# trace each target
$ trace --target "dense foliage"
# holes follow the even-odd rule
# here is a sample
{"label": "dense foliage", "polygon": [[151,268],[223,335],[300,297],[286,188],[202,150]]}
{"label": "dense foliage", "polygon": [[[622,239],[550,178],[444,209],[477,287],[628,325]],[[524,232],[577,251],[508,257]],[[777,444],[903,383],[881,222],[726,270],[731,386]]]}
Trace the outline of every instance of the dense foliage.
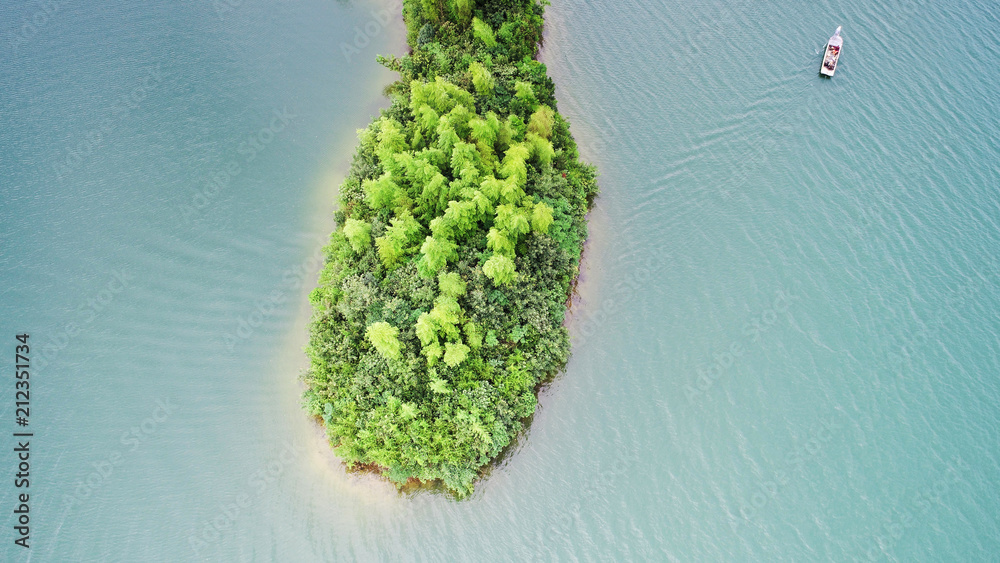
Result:
{"label": "dense foliage", "polygon": [[556,111],[553,83],[535,57],[541,39],[543,7],[534,0],[404,0],[410,55],[380,61],[403,78],[387,88],[393,104],[360,135],[360,143],[349,175],[340,189],[339,227],[326,248],[327,262],[310,300],[314,306],[305,397],[307,411],[322,418],[336,453],[351,465],[376,468],[394,482],[441,480],[460,496],[470,493],[476,476],[522,429],[522,421],[536,410],[536,386],[566,364],[569,349],[568,334],[562,323],[586,235],[585,216],[597,191],[594,168],[581,163],[567,123]]}

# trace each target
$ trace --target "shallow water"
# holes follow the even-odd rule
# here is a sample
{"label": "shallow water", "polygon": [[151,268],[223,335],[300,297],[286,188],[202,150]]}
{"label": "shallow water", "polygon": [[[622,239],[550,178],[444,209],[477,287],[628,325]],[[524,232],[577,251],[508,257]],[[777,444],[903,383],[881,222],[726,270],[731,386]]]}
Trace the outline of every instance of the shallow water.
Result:
{"label": "shallow water", "polygon": [[[384,25],[370,12],[399,6],[369,2],[247,2],[219,15],[210,1],[156,7],[107,2],[98,9],[65,4],[27,39],[11,42],[16,25],[42,8],[23,2],[3,9],[0,110],[0,325],[12,351],[14,332],[29,331],[33,342],[32,559],[39,561],[545,560],[988,560],[1000,551],[998,439],[1000,299],[997,132],[1000,23],[989,3],[671,2],[567,2],[550,7],[544,57],[584,155],[603,173],[578,295],[570,320],[574,355],[566,371],[544,390],[531,429],[467,501],[428,491],[402,496],[377,477],[347,474],[297,404],[309,289],[315,278],[317,247],[332,227],[332,202],[355,142],[353,134],[385,103],[379,92],[392,76],[371,61],[377,53],[399,52],[404,31],[397,17]],[[837,25],[844,25],[845,48],[835,79],[819,79],[820,49]],[[12,428],[11,386],[5,386],[2,421]],[[27,559],[8,538],[3,559]],[[14,488],[0,487],[2,506],[12,506]],[[140,87],[142,101],[119,102]]]}

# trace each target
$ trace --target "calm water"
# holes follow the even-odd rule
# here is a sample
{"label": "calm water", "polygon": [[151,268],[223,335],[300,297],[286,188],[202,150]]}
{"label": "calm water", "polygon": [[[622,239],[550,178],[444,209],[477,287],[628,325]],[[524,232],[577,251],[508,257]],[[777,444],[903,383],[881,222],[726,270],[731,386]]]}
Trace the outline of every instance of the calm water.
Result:
{"label": "calm water", "polygon": [[[379,478],[346,474],[298,406],[306,307],[319,242],[331,228],[331,203],[355,142],[353,133],[376,112],[390,74],[371,62],[376,53],[400,52],[403,30],[392,3],[246,0],[220,14],[208,0],[160,7],[129,3],[63,4],[46,16],[40,4],[18,2],[0,8],[0,332],[12,362],[15,331],[32,334],[32,561],[607,560],[994,560],[1000,552],[1000,377],[1000,197],[999,96],[1000,20],[990,2],[622,2],[565,1],[551,8],[544,56],[586,157],[601,166],[601,191],[571,324],[575,353],[567,370],[544,391],[530,431],[466,502],[428,491],[403,497]],[[2,392],[4,561],[29,559],[12,541],[12,383]],[[834,80],[817,78],[821,47],[837,25],[844,25],[845,50]]]}

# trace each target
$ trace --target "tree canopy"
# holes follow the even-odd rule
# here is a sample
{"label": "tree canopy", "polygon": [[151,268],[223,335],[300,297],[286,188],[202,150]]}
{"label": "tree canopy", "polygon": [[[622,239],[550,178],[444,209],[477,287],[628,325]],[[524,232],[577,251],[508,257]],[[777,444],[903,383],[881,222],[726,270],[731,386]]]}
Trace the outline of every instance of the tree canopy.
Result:
{"label": "tree canopy", "polygon": [[543,65],[535,59],[541,38],[543,6],[534,0],[403,0],[411,54],[378,59],[402,77],[387,89],[393,104],[359,134],[359,147],[339,194],[338,226],[325,250],[326,263],[310,299],[313,305],[304,400],[308,412],[321,418],[336,453],[349,464],[375,468],[397,483],[439,480],[461,497],[472,492],[474,481],[522,429],[524,420],[535,411],[537,386],[564,366],[569,354],[568,334],[562,323],[586,235],[586,215],[597,192],[594,168],[581,162],[566,120],[557,112],[553,85]]}

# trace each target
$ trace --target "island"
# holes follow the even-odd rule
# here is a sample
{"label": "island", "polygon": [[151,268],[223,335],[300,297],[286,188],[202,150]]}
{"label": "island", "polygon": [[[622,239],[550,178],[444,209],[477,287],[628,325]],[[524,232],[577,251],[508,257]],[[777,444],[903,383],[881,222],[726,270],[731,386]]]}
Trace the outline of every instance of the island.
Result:
{"label": "island", "polygon": [[563,369],[569,357],[569,335],[564,323],[587,234],[586,217],[598,191],[595,167],[582,163],[567,121],[557,112],[553,84],[544,65],[536,59],[542,38],[544,5],[534,0],[403,0],[409,55],[378,59],[402,78],[385,89],[392,102],[359,136],[359,144],[347,178],[340,187],[335,229],[325,250],[326,261],[310,300],[313,305],[304,396],[306,411],[321,420],[336,455],[350,467],[379,472],[394,483],[441,483],[460,498],[473,493],[475,481],[517,436],[536,409],[539,385]]}

